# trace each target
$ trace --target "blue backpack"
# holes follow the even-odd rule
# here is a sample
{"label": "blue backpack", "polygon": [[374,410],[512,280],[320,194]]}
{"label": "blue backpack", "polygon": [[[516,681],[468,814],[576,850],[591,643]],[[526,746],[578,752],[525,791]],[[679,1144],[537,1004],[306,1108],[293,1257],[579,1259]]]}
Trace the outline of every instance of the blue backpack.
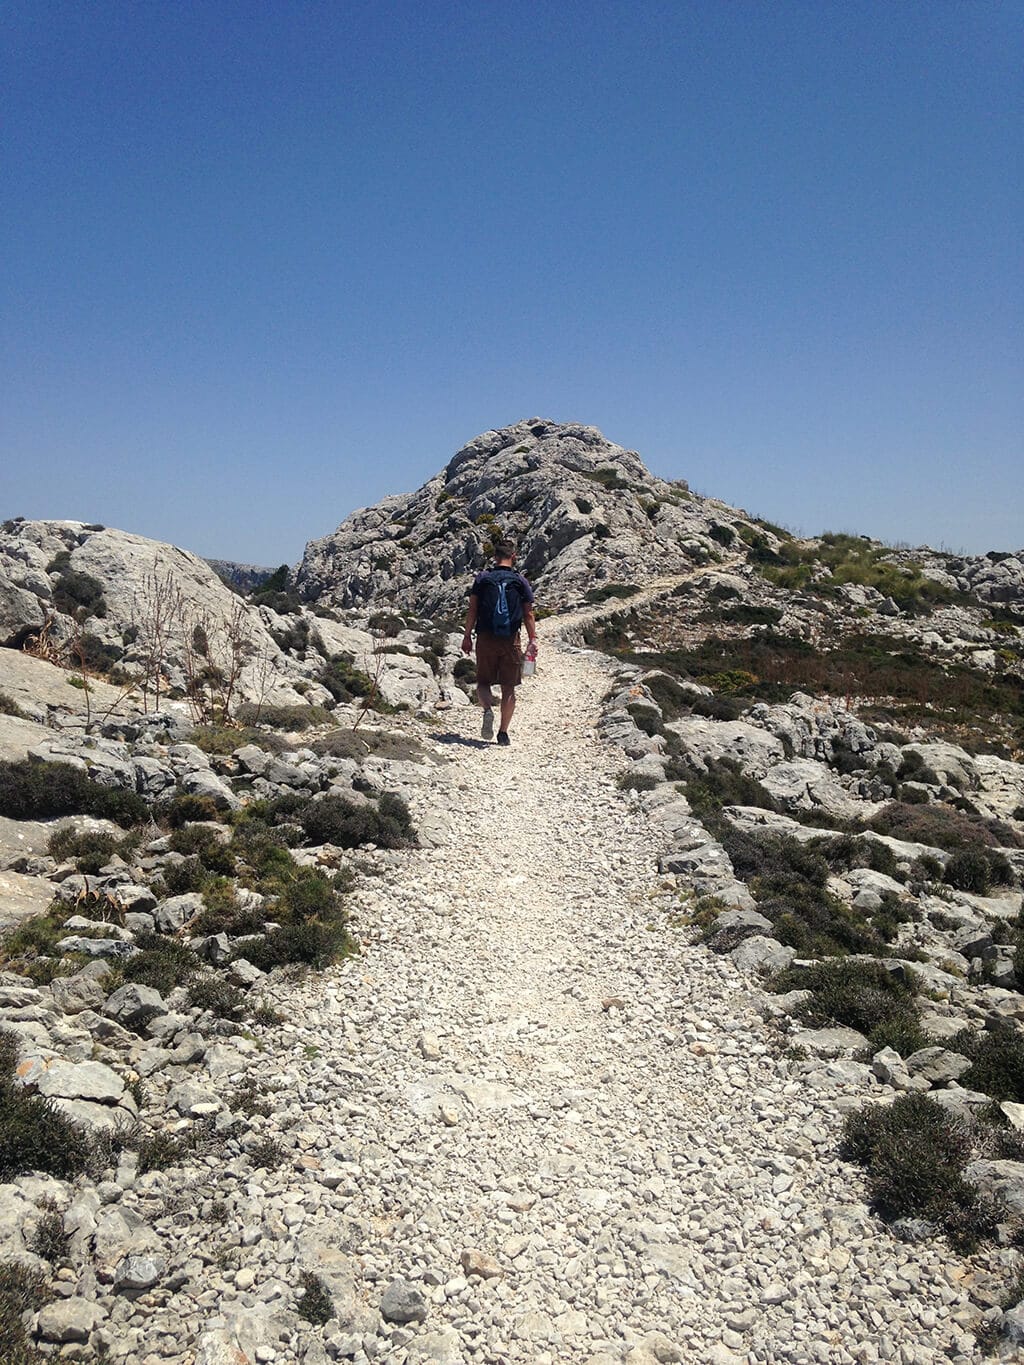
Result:
{"label": "blue backpack", "polygon": [[485,581],[493,590],[493,601],[490,592],[482,614],[486,620],[488,606],[490,617],[490,633],[499,638],[509,638],[518,633],[522,620],[522,596],[519,586],[519,574],[509,569],[495,569],[485,574]]}

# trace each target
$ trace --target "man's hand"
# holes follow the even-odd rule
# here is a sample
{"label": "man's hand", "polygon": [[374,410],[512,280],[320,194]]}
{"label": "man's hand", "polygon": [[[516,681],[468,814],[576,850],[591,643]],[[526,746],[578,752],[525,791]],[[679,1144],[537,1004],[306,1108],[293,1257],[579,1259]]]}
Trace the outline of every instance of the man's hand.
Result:
{"label": "man's hand", "polygon": [[473,646],[472,635],[468,630],[463,637],[461,648],[463,653],[468,655],[468,654],[472,653]]}

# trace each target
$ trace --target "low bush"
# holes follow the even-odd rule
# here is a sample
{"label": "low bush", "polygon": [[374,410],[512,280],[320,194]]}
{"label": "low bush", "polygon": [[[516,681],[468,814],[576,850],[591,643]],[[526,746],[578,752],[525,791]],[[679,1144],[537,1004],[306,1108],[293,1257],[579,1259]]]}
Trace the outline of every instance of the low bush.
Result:
{"label": "low bush", "polygon": [[249,1157],[255,1169],[275,1170],[283,1162],[285,1155],[284,1149],[279,1142],[272,1138],[267,1137],[258,1141],[249,1151]]}
{"label": "low bush", "polygon": [[957,889],[980,895],[986,895],[996,885],[1012,885],[1014,880],[1013,870],[1004,855],[995,851],[979,848],[962,850],[952,855],[944,868],[943,881]]}
{"label": "low bush", "polygon": [[667,674],[656,674],[645,679],[644,685],[660,709],[665,720],[672,720],[691,711],[696,698],[693,693]]}
{"label": "low bush", "polygon": [[24,713],[16,701],[8,695],[4,693],[0,693],[0,715],[5,715],[17,718],[24,718]]}
{"label": "low bush", "polygon": [[29,1249],[36,1255],[55,1264],[61,1264],[68,1256],[70,1237],[65,1230],[63,1216],[51,1200],[44,1207],[30,1240]]}
{"label": "low bush", "polygon": [[984,1033],[964,1028],[948,1046],[971,1060],[972,1068],[959,1080],[963,1087],[982,1091],[996,1101],[1024,1102],[1024,1032],[1014,1024],[1003,1021],[993,1021]]}
{"label": "low bush", "polygon": [[876,840],[847,834],[832,839],[826,838],[813,840],[807,847],[825,860],[831,872],[840,873],[857,868],[865,868],[894,877],[898,867],[895,855],[888,846]]}
{"label": "low bush", "polygon": [[194,931],[199,934],[208,935],[224,932],[233,935],[251,934],[262,931],[267,914],[260,905],[244,906],[236,894],[234,881],[227,877],[210,877],[201,893],[205,907],[195,922]]}
{"label": "low bush", "polygon": [[598,604],[611,599],[627,599],[638,594],[641,590],[637,585],[617,583],[611,583],[597,586],[588,590],[585,595],[585,600],[590,603]]}
{"label": "low bush", "polygon": [[71,568],[66,559],[58,565],[60,574],[53,585],[53,600],[56,608],[81,622],[91,616],[102,618],[106,616],[107,608],[102,585],[94,576]]}
{"label": "low bush", "polygon": [[375,690],[374,682],[370,675],[355,666],[354,655],[343,653],[332,656],[326,660],[320,674],[319,680],[337,702],[348,702],[370,696]]}
{"label": "low bush", "polygon": [[338,729],[315,739],[310,746],[318,756],[359,759],[370,755],[402,761],[418,761],[425,757],[424,748],[416,736],[396,731],[371,730],[361,728],[357,730],[347,729]]}
{"label": "low bush", "polygon": [[616,782],[619,789],[624,790],[644,791],[654,789],[658,784],[658,779],[651,774],[637,773],[630,770],[625,770],[617,775]]}
{"label": "low bush", "polygon": [[40,820],[72,814],[87,814],[109,819],[125,827],[141,824],[149,817],[149,809],[141,797],[120,788],[103,787],[91,781],[84,770],[63,762],[20,761],[0,761],[0,815],[19,820]]}
{"label": "low bush", "polygon": [[[285,731],[302,731],[317,726],[331,723],[331,713],[320,706],[310,705],[275,705],[244,703],[237,708],[237,719],[246,726],[259,725]],[[259,743],[263,743],[264,736],[260,735]]]}
{"label": "low bush", "polygon": [[645,734],[650,737],[665,734],[660,712],[653,706],[642,702],[636,702],[628,705],[627,710],[637,727]]}
{"label": "low bush", "polygon": [[301,1275],[300,1282],[302,1293],[296,1308],[298,1315],[314,1326],[323,1326],[335,1316],[335,1308],[329,1289],[321,1278],[305,1270]]}
{"label": "low bush", "polygon": [[885,806],[871,822],[871,828],[877,832],[907,841],[920,843],[954,853],[973,848],[1021,847],[1021,837],[1011,828],[999,822],[963,813],[947,805],[930,804],[925,806],[897,801]]}
{"label": "low bush", "polygon": [[50,1359],[35,1348],[28,1336],[25,1323],[26,1316],[36,1312],[46,1304],[50,1296],[46,1290],[46,1278],[43,1273],[16,1261],[1,1261],[0,1266],[0,1359],[7,1365],[43,1365]]}
{"label": "low bush", "polygon": [[342,918],[323,922],[317,920],[283,925],[267,934],[263,941],[245,945],[245,957],[261,970],[269,971],[276,967],[298,964],[321,970],[354,950],[354,944]]}
{"label": "low bush", "polygon": [[141,951],[122,962],[121,971],[123,980],[149,986],[165,996],[176,986],[191,980],[201,969],[200,961],[192,949],[174,939],[153,933],[137,933],[136,945]]}
{"label": "low bush", "polygon": [[453,668],[453,677],[456,682],[466,687],[474,685],[476,681],[476,665],[474,659],[467,657],[459,658]]}
{"label": "low bush", "polygon": [[191,822],[218,821],[224,819],[224,814],[217,807],[212,798],[188,793],[180,793],[162,802],[155,808],[154,815],[162,823],[176,830]]}
{"label": "low bush", "polygon": [[128,859],[138,846],[138,836],[127,835],[119,839],[114,835],[99,831],[76,832],[71,825],[54,831],[47,843],[48,854],[60,862],[69,861],[74,862],[77,870],[88,875],[96,875],[115,855]]}
{"label": "low bush", "polygon": [[246,996],[240,989],[218,976],[211,974],[197,977],[190,982],[187,992],[187,998],[189,1005],[224,1019],[237,1022],[242,1019],[245,1012]]}
{"label": "low bush", "polygon": [[391,613],[379,612],[370,616],[367,623],[370,631],[389,639],[396,638],[401,631],[406,628],[406,622],[402,617]]}
{"label": "low bush", "polygon": [[68,908],[57,903],[44,914],[34,916],[24,921],[0,939],[0,965],[19,974],[28,976],[37,984],[48,984],[57,973],[61,960],[56,948],[57,942],[66,935],[65,921],[68,917]]}
{"label": "low bush", "polygon": [[777,810],[777,803],[768,791],[755,779],[746,775],[735,761],[725,758],[709,761],[706,771],[701,771],[682,758],[669,765],[665,772],[671,779],[684,781],[687,798],[695,814],[718,835],[725,823],[720,817],[722,806],[752,806],[773,811]]}
{"label": "low bush", "polygon": [[258,733],[252,730],[244,731],[235,725],[224,725],[209,724],[195,727],[188,736],[188,741],[207,754],[223,756],[231,754],[236,749],[259,738]]}
{"label": "low bush", "polygon": [[962,1178],[971,1153],[968,1133],[938,1103],[918,1093],[899,1096],[891,1105],[867,1105],[846,1117],[841,1154],[866,1168],[871,1202],[886,1220],[908,1217],[924,1218],[940,1225],[957,1248],[968,1251],[993,1230],[997,1218],[980,1200],[975,1189]]}
{"label": "low bush", "polygon": [[71,1180],[94,1166],[96,1148],[85,1130],[71,1122],[49,1099],[30,1093],[15,1080],[18,1052],[17,1037],[9,1032],[0,1032],[0,1181],[8,1181],[32,1172],[50,1175],[62,1180]]}
{"label": "low bush", "polygon": [[203,867],[209,872],[230,877],[235,871],[234,856],[228,844],[221,839],[216,831],[201,824],[193,824],[172,832],[169,841],[169,850],[183,855],[198,857]]}
{"label": "low bush", "polygon": [[920,1028],[920,1015],[913,984],[878,962],[833,958],[814,963],[808,970],[784,972],[776,984],[776,989],[804,989],[812,991],[812,997],[799,1008],[798,1017],[811,1026],[822,1027],[835,1024],[857,1030],[866,1036],[873,1051],[888,1046],[906,1056],[929,1043]]}
{"label": "low bush", "polygon": [[343,847],[354,847],[367,842],[386,848],[409,847],[414,841],[410,812],[402,799],[390,793],[383,793],[376,804],[358,805],[342,797],[328,796],[319,801],[310,801],[298,819],[311,845],[330,843]]}
{"label": "low bush", "polygon": [[162,888],[168,896],[176,896],[201,891],[209,875],[198,856],[193,855],[184,858],[179,862],[169,862],[164,864],[161,870]]}

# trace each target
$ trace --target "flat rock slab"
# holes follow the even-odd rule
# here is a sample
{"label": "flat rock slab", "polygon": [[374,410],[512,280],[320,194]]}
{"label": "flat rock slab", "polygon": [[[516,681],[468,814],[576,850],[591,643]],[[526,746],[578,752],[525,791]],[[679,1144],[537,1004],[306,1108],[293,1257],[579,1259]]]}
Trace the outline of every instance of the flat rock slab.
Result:
{"label": "flat rock slab", "polygon": [[[44,740],[52,738],[53,732],[42,724],[23,718],[0,714],[0,761],[20,761],[25,759],[30,749]],[[4,691],[3,675],[0,670],[0,691]]]}
{"label": "flat rock slab", "polygon": [[53,899],[54,887],[48,879],[7,871],[0,871],[0,932],[14,927],[25,920],[44,913]]}
{"label": "flat rock slab", "polygon": [[481,1110],[510,1108],[524,1105],[528,1102],[527,1097],[500,1083],[479,1081],[459,1081],[453,1087],[473,1108]]}
{"label": "flat rock slab", "polygon": [[[86,712],[86,699],[84,690],[69,683],[67,679],[75,674],[75,670],[56,666],[15,649],[0,649],[0,690],[10,697],[28,714],[57,711],[84,719]],[[130,709],[123,701],[121,689],[96,679],[90,679],[90,698],[93,714],[103,713],[121,701],[119,715]],[[52,738],[53,732],[41,726],[34,726],[48,738]]]}
{"label": "flat rock slab", "polygon": [[38,1075],[35,1088],[44,1096],[72,1100],[82,1100],[103,1104],[117,1104],[124,1092],[124,1081],[110,1067],[98,1062],[73,1063],[59,1060],[50,1065]]}

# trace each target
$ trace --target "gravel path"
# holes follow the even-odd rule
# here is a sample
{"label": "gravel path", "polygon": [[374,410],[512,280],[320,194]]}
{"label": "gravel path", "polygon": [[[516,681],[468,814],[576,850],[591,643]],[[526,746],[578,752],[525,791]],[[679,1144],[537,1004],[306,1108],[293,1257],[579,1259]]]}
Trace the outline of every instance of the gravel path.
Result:
{"label": "gravel path", "polygon": [[729,963],[692,947],[669,920],[675,891],[658,883],[653,828],[614,785],[621,760],[593,731],[610,678],[606,660],[547,640],[537,678],[523,685],[509,750],[478,741],[479,711],[448,712],[461,731],[444,737],[458,754],[424,798],[451,818],[453,834],[443,848],[399,855],[352,898],[366,939],[362,955],[287,995],[293,1038],[311,1055],[283,1072],[311,1156],[339,1164],[327,1208],[308,1197],[294,1223],[334,1233],[356,1260],[365,1303],[426,1312],[426,1322],[386,1322],[378,1334],[337,1337],[333,1352],[357,1359],[507,1362],[716,1361],[974,1361],[959,1262],[943,1248],[895,1242],[867,1212],[858,1175],[835,1160],[836,1094],[810,1090],[776,1054],[753,993]]}

